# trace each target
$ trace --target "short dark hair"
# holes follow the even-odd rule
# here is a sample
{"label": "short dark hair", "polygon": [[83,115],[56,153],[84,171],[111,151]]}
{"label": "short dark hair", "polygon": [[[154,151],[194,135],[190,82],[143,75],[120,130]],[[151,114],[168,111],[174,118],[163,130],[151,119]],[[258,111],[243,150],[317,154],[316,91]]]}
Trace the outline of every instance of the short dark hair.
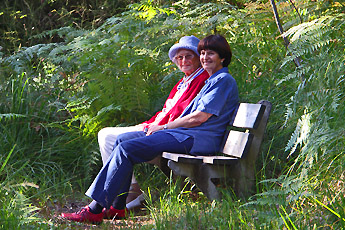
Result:
{"label": "short dark hair", "polygon": [[222,60],[224,58],[223,64],[222,62],[223,67],[227,67],[230,63],[231,61],[232,53],[230,47],[230,46],[225,38],[221,35],[209,35],[200,41],[198,45],[198,51],[200,54],[202,50],[211,50],[216,51]]}

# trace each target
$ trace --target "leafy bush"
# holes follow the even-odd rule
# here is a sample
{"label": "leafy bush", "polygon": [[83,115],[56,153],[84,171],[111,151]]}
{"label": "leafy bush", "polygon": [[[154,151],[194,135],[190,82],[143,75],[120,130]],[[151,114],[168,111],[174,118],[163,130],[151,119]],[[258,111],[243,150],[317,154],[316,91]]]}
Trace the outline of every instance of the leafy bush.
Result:
{"label": "leafy bush", "polygon": [[[46,39],[52,42],[24,47],[12,55],[0,54],[0,118],[2,158],[0,200],[15,212],[26,211],[13,222],[23,226],[37,220],[30,202],[39,207],[62,204],[86,188],[100,166],[96,140],[96,131],[105,126],[122,126],[141,122],[153,115],[162,105],[170,89],[182,75],[167,57],[168,49],[183,35],[195,35],[200,38],[215,32],[225,35],[233,50],[233,60],[228,69],[237,81],[242,101],[256,102],[264,98],[271,101],[274,105],[262,150],[263,154],[257,163],[257,194],[246,201],[233,197],[229,191],[224,191],[225,199],[221,202],[206,203],[204,196],[192,201],[191,192],[172,185],[166,186],[169,181],[163,181],[156,169],[148,178],[149,166],[138,166],[138,177],[144,179],[143,188],[147,191],[155,189],[152,184],[159,185],[161,202],[150,203],[151,216],[155,221],[155,228],[185,228],[189,226],[229,228],[302,228],[331,226],[338,229],[344,227],[344,156],[344,133],[342,118],[344,114],[344,11],[343,3],[331,1],[300,1],[295,3],[280,1],[278,7],[287,37],[291,43],[287,51],[279,37],[269,3],[258,1],[207,2],[181,1],[173,3],[168,2],[144,1],[130,5],[125,12],[109,18],[99,26],[83,28],[75,28],[70,25],[37,34],[33,37],[39,41]],[[1,211],[1,218],[8,220],[13,218],[12,211]],[[303,61],[297,68],[292,61],[297,57]],[[10,221],[2,222],[4,227],[10,227]]]}
{"label": "leafy bush", "polygon": [[63,27],[70,27],[74,26],[78,28],[95,28],[104,23],[104,20],[113,15],[124,11],[127,5],[134,2],[125,0],[109,1],[110,0],[93,1],[85,0],[81,1],[71,0],[67,1],[55,0],[47,0],[37,1],[29,0],[25,1],[11,0],[3,0],[0,12],[0,20],[2,25],[0,28],[1,37],[0,42],[4,49],[5,53],[11,53],[25,47],[32,46],[38,43],[46,43],[62,41],[59,36],[53,36],[43,39],[38,40],[35,36],[43,31],[51,30]]}

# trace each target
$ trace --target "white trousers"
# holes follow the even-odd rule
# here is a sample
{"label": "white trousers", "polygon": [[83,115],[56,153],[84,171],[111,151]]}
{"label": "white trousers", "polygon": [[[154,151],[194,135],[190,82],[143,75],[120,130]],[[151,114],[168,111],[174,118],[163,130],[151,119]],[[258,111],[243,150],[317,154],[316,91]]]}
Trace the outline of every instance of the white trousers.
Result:
{"label": "white trousers", "polygon": [[[103,165],[106,163],[113,150],[114,146],[117,136],[123,133],[135,131],[141,131],[140,127],[136,126],[130,126],[128,127],[108,127],[101,129],[98,133],[98,141],[101,154],[102,158]],[[132,178],[132,184],[137,183],[133,173]]]}

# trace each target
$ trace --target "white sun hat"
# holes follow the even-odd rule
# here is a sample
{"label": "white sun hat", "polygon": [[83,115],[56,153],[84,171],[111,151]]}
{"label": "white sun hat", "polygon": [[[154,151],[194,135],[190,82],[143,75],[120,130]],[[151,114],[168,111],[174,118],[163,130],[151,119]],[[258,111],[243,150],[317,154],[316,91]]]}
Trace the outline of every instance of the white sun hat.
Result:
{"label": "white sun hat", "polygon": [[187,49],[193,51],[196,55],[200,56],[197,50],[198,44],[200,40],[196,37],[192,35],[193,36],[185,36],[180,39],[178,43],[175,44],[170,48],[169,53],[169,58],[173,61],[174,58],[176,54],[179,49]]}

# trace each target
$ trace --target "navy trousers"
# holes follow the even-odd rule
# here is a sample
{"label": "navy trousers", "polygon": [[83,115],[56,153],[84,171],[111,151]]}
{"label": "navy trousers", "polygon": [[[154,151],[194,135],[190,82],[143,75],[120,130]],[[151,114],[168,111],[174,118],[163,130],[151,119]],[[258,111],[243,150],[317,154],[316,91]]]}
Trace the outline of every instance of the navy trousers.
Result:
{"label": "navy trousers", "polygon": [[114,149],[107,162],[100,171],[86,193],[86,195],[90,197],[104,207],[109,208],[117,196],[128,191],[130,186],[133,167],[136,164],[149,161],[166,151],[168,152],[185,153],[189,152],[193,145],[194,139],[191,137],[182,142],[177,141],[173,136],[163,131],[156,132],[149,136],[146,136],[145,132],[139,131],[141,132],[130,132],[119,135],[116,141]]}

